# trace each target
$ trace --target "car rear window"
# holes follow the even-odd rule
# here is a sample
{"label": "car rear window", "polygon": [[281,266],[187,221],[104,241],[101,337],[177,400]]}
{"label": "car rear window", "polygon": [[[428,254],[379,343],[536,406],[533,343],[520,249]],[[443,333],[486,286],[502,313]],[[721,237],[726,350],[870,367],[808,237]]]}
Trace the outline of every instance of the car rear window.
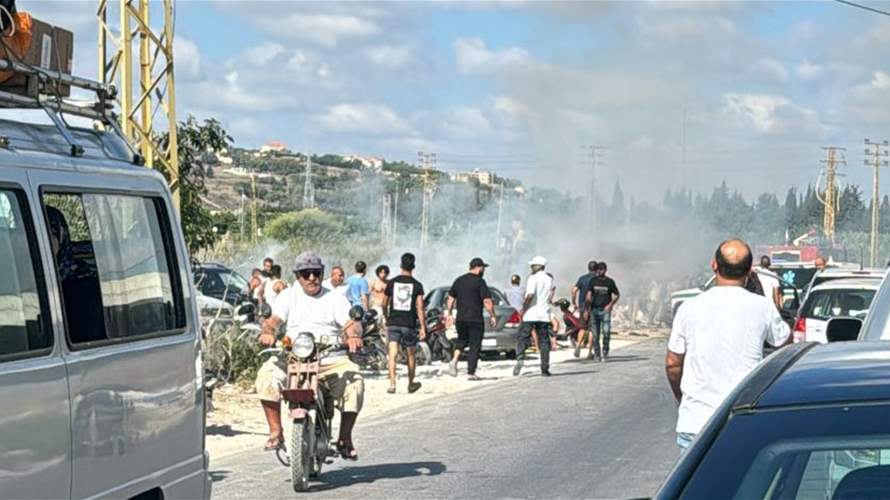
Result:
{"label": "car rear window", "polygon": [[791,284],[798,289],[803,289],[811,280],[817,270],[816,268],[779,268],[774,271],[785,281]]}
{"label": "car rear window", "polygon": [[815,290],[808,297],[801,313],[802,317],[824,320],[836,317],[851,317],[864,318],[870,306],[875,294],[875,290],[835,289],[828,290]]}

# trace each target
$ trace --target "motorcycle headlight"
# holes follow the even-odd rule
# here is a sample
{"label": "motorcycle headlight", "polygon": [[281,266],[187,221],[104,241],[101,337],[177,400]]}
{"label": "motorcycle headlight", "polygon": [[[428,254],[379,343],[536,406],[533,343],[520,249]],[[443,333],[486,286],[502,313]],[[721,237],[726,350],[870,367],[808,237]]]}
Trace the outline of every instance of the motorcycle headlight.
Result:
{"label": "motorcycle headlight", "polygon": [[312,333],[299,333],[293,341],[292,346],[292,351],[298,358],[307,358],[312,354],[315,348],[315,342]]}

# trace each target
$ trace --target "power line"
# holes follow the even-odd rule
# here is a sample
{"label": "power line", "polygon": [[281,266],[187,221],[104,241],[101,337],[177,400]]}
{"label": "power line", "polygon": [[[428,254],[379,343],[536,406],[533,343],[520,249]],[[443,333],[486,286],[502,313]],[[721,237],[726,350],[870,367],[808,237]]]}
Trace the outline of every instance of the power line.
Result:
{"label": "power line", "polygon": [[879,14],[883,15],[890,16],[890,12],[878,9],[864,5],[856,3],[846,0],[834,0],[835,2],[843,4],[868,11]]}

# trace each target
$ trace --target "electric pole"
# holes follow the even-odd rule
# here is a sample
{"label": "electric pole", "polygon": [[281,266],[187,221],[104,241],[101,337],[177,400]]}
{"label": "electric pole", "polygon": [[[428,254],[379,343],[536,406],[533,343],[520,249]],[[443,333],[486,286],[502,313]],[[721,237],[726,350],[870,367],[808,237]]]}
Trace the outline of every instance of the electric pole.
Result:
{"label": "electric pole", "polygon": [[864,164],[873,168],[872,212],[871,217],[870,260],[870,266],[874,267],[877,263],[878,251],[879,209],[880,204],[879,193],[879,167],[888,165],[888,151],[887,149],[890,144],[887,140],[876,142],[866,138],[864,142],[866,146],[865,153],[866,157]]}
{"label": "electric pole", "polygon": [[827,158],[820,161],[824,165],[823,174],[825,178],[825,189],[824,193],[820,194],[817,183],[816,196],[824,206],[823,229],[824,235],[833,245],[836,231],[836,219],[839,208],[839,191],[836,180],[837,176],[837,170],[840,165],[846,165],[845,153],[846,149],[832,146],[822,147],[826,152]]}
{"label": "electric pole", "polygon": [[590,169],[590,178],[588,208],[588,218],[587,231],[588,235],[592,235],[596,233],[598,226],[598,216],[596,202],[596,175],[598,167],[604,151],[603,147],[591,145],[581,145],[583,160]]}
{"label": "electric pole", "polygon": [[421,151],[417,155],[423,171],[423,192],[422,203],[421,226],[420,245],[421,249],[425,248],[429,242],[429,224],[432,201],[433,191],[434,187],[431,178],[431,169],[434,168],[436,161],[436,153],[425,153]]}
{"label": "electric pole", "polygon": [[381,235],[381,241],[385,244],[391,241],[391,198],[390,194],[384,193],[382,200],[382,210],[380,227]]}
{"label": "electric pole", "polygon": [[393,207],[392,220],[392,246],[394,247],[396,243],[398,224],[398,214],[399,198],[401,187],[401,182],[397,177],[396,184],[396,189],[394,193]]}
{"label": "electric pole", "polygon": [[312,180],[312,166],[311,153],[306,153],[306,164],[304,180],[303,199],[303,209],[315,208],[314,191],[314,186]]}
{"label": "electric pole", "polygon": [[502,179],[499,185],[500,191],[499,195],[497,220],[496,233],[495,248],[499,249],[501,234],[502,220],[502,216],[504,197],[504,183]]}
{"label": "electric pole", "polygon": [[257,243],[258,233],[257,202],[256,185],[256,174],[251,173],[251,189],[252,193],[251,212],[252,210],[251,219],[252,242]]}

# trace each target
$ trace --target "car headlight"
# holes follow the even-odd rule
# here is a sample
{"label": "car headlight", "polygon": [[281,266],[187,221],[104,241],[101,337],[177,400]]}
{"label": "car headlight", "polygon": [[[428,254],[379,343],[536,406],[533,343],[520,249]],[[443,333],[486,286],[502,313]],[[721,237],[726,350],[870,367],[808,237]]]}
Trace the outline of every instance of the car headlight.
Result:
{"label": "car headlight", "polygon": [[310,333],[299,333],[294,340],[293,338],[292,351],[298,358],[307,358],[312,354],[315,348],[315,343],[313,335]]}

